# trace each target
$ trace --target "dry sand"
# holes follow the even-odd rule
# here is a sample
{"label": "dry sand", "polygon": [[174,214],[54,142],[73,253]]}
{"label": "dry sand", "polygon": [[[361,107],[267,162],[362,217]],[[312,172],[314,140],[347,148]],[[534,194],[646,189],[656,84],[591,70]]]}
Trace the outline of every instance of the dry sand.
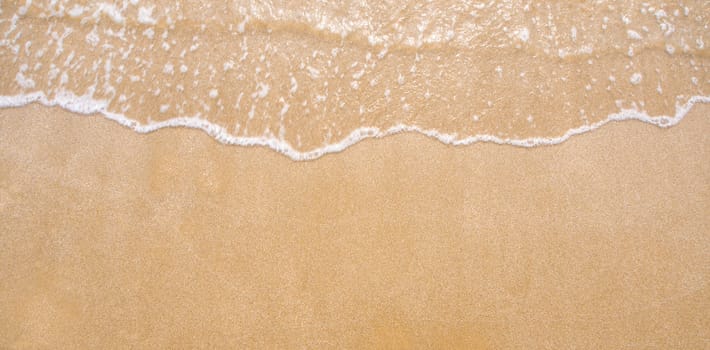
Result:
{"label": "dry sand", "polygon": [[77,116],[61,110],[37,106],[0,110],[0,348],[621,348],[698,349],[710,346],[710,120],[710,105],[698,105],[678,126],[665,130],[637,122],[614,123],[556,146],[528,149],[487,144],[455,148],[412,133],[366,142],[311,162],[295,162],[268,149],[224,146],[195,130],[170,129],[143,136],[100,117]]}

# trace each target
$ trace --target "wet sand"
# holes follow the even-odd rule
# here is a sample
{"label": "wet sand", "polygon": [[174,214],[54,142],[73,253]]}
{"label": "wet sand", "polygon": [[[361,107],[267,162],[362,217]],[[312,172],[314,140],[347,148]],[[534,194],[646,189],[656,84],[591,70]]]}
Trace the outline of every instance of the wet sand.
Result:
{"label": "wet sand", "polygon": [[697,349],[707,347],[710,336],[710,161],[710,106],[700,104],[676,127],[664,129],[638,122],[613,123],[559,145],[532,149],[486,144],[454,148],[415,133],[362,142],[342,152],[309,162],[295,162],[269,149],[225,146],[198,130],[167,129],[143,136],[101,117],[80,116],[36,105],[0,112],[0,348],[674,348]]}
{"label": "wet sand", "polygon": [[528,146],[558,143],[572,135],[595,128],[609,120],[639,119],[662,126],[672,126],[684,116],[686,106],[699,98],[710,103],[710,54],[707,16],[710,6],[699,0],[681,3],[643,0],[579,2],[520,1],[463,2],[448,0],[433,2],[368,0],[345,4],[306,0],[298,2],[228,1],[151,1],[79,2],[61,1],[9,2],[0,13],[0,107],[21,106],[33,101],[86,114],[96,111],[142,132],[169,126],[188,126],[205,130],[224,143],[243,145],[267,145],[294,159],[307,160],[348,147],[359,140],[400,130],[416,130],[452,144],[466,144],[481,140]]}

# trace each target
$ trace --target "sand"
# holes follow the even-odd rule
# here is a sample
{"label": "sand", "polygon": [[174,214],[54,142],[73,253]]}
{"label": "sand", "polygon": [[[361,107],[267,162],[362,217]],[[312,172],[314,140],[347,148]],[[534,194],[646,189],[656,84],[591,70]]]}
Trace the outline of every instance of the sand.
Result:
{"label": "sand", "polygon": [[0,112],[0,348],[621,348],[698,349],[707,347],[710,336],[710,120],[710,105],[697,105],[681,124],[666,130],[638,122],[613,123],[559,145],[529,149],[489,144],[452,147],[415,133],[362,142],[344,151],[309,162],[295,162],[269,149],[226,146],[197,130],[171,129],[141,135],[98,116],[80,116],[36,105]]}

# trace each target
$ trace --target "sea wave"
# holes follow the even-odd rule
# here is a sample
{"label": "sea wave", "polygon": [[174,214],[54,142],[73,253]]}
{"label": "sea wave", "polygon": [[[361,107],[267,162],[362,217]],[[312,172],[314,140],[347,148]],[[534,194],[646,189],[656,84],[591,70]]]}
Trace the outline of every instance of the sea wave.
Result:
{"label": "sea wave", "polygon": [[572,136],[595,129],[611,121],[636,119],[662,127],[676,125],[695,103],[707,103],[710,90],[710,51],[705,27],[707,12],[701,3],[683,5],[649,1],[628,1],[621,7],[614,2],[548,4],[543,1],[497,1],[462,3],[447,0],[434,3],[365,1],[344,5],[305,0],[300,6],[246,0],[155,2],[57,0],[0,3],[0,108],[37,102],[85,114],[99,113],[141,133],[168,127],[199,128],[226,144],[269,147],[296,160],[312,159],[343,149],[366,138],[376,138],[402,132],[418,132],[452,145],[488,142],[527,147],[559,143]]}

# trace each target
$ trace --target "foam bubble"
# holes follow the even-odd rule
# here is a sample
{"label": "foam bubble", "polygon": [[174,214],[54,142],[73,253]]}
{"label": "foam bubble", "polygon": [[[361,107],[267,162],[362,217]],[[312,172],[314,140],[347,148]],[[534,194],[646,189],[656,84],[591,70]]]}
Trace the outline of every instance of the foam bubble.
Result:
{"label": "foam bubble", "polygon": [[152,13],[154,9],[154,5],[150,7],[141,7],[139,8],[137,21],[142,24],[156,24],[157,22],[156,20],[152,18]]}
{"label": "foam bubble", "polygon": [[642,36],[637,32],[633,30],[629,29],[628,31],[627,29],[627,36],[629,39],[640,40],[642,39]]}

